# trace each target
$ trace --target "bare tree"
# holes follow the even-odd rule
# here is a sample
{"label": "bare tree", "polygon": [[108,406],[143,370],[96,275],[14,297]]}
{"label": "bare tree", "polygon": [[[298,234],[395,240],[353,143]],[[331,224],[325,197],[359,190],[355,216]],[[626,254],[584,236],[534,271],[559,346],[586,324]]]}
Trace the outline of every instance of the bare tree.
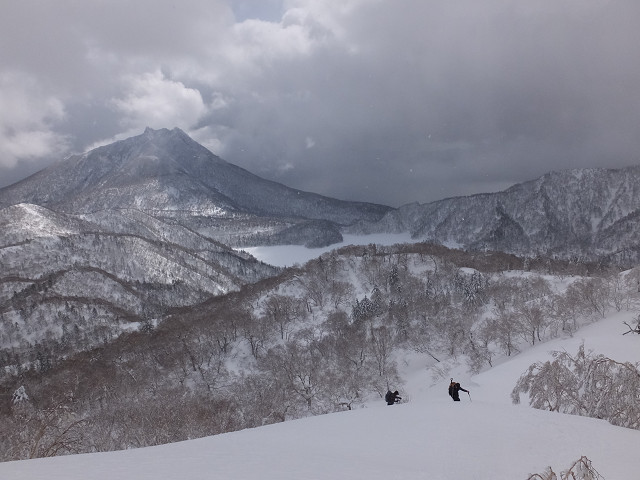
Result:
{"label": "bare tree", "polygon": [[297,401],[291,405],[300,413],[294,415],[312,414],[327,413],[326,405],[323,405],[321,396],[326,390],[323,372],[326,368],[326,360],[315,346],[308,343],[304,344],[292,339],[285,344],[276,346],[270,349],[261,363],[261,368],[277,379],[281,387],[291,399]]}
{"label": "bare tree", "polygon": [[298,300],[293,297],[275,294],[268,297],[265,303],[265,314],[272,323],[277,326],[280,336],[282,340],[288,339],[290,332],[289,327],[293,321],[303,316],[303,310]]}
{"label": "bare tree", "polygon": [[516,313],[519,325],[521,326],[521,331],[523,339],[531,343],[531,345],[535,345],[536,341],[542,341],[541,334],[548,322],[546,316],[546,304],[540,299],[536,299],[516,306]]}
{"label": "bare tree", "polygon": [[616,311],[620,311],[624,308],[629,309],[629,304],[630,294],[629,287],[623,276],[616,270],[613,270],[604,280],[611,304],[612,304]]}
{"label": "bare tree", "polygon": [[504,303],[500,303],[495,306],[493,312],[494,316],[490,318],[487,328],[494,333],[494,338],[496,342],[500,347],[504,354],[510,356],[518,351],[517,347],[516,338],[518,330],[518,324],[515,313],[511,306]]}
{"label": "bare tree", "polygon": [[553,337],[560,333],[571,335],[575,332],[578,327],[578,320],[581,316],[581,310],[576,304],[577,300],[576,296],[557,294],[550,296],[547,305],[547,312],[549,320],[549,324]]}
{"label": "bare tree", "polygon": [[469,335],[468,343],[469,345],[468,357],[469,357],[468,363],[471,371],[478,374],[485,365],[485,364],[491,367],[494,353],[491,349],[490,344],[495,340],[495,322],[489,319],[479,321],[477,326]]}
{"label": "bare tree", "polygon": [[336,280],[334,280],[329,283],[328,288],[328,294],[331,302],[333,306],[336,310],[341,306],[346,304],[353,296],[354,290],[353,286],[347,282]]}
{"label": "bare tree", "polygon": [[14,407],[12,413],[15,419],[14,425],[19,429],[14,433],[18,438],[18,443],[22,450],[17,458],[32,458],[47,457],[65,454],[79,453],[84,443],[84,426],[87,421],[83,418],[78,418],[62,400],[48,407],[40,409],[28,400],[14,403]]}
{"label": "bare tree", "polygon": [[585,279],[578,279],[568,287],[566,294],[569,297],[573,297],[577,300],[576,303],[585,314],[598,314],[601,318],[605,316],[611,305],[608,289],[605,281],[601,278]]}
{"label": "bare tree", "polygon": [[436,341],[439,345],[439,350],[447,352],[447,354],[454,357],[463,352],[467,345],[467,341],[475,314],[461,307],[451,305],[443,310],[435,319],[434,326],[437,332]]}
{"label": "bare tree", "polygon": [[631,325],[627,321],[622,323],[628,327],[628,331],[624,332],[623,335],[625,335],[629,333],[633,333],[640,334],[640,314],[634,318],[634,319]]}

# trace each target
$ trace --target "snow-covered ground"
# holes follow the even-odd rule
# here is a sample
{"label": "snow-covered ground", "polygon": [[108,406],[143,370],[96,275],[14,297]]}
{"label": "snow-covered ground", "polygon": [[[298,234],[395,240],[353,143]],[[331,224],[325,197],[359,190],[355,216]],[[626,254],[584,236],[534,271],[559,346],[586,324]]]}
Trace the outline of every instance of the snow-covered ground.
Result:
{"label": "snow-covered ground", "polygon": [[[409,402],[390,407],[380,401],[354,411],[315,417],[174,444],[135,450],[0,463],[0,480],[121,480],[272,479],[276,480],[327,479],[400,480],[404,479],[455,480],[524,480],[532,473],[541,473],[550,465],[556,473],[568,468],[584,454],[606,480],[637,480],[640,476],[640,457],[635,450],[640,443],[640,431],[611,426],[606,421],[535,410],[525,405],[512,406],[509,395],[517,379],[532,362],[549,358],[548,351],[562,349],[574,354],[581,342],[585,341],[585,348],[621,361],[640,361],[640,336],[622,334],[626,329],[622,324],[634,315],[629,312],[614,315],[582,329],[572,338],[558,339],[532,348],[479,375],[469,376],[453,364],[438,377],[425,366],[428,359],[411,355],[399,364],[407,381],[399,393]],[[448,375],[456,377],[471,393],[470,398],[462,392],[462,401],[454,404],[447,395]]]}
{"label": "snow-covered ground", "polygon": [[403,243],[411,243],[415,241],[411,239],[409,232],[398,234],[376,234],[356,236],[357,235],[343,235],[343,242],[338,243],[327,247],[310,249],[306,247],[293,245],[277,246],[267,246],[243,248],[243,250],[249,253],[259,260],[274,266],[289,267],[298,264],[302,265],[309,260],[332,250],[349,245],[367,245],[373,243],[379,245],[391,245]]}

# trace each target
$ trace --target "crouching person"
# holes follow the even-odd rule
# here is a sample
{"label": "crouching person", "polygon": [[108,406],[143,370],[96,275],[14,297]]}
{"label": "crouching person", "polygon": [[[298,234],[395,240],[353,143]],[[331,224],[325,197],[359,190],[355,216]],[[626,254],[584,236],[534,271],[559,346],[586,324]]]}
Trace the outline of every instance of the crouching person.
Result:
{"label": "crouching person", "polygon": [[401,399],[397,390],[393,392],[392,393],[389,389],[386,394],[385,396],[385,400],[387,403],[387,405],[392,405],[399,402]]}

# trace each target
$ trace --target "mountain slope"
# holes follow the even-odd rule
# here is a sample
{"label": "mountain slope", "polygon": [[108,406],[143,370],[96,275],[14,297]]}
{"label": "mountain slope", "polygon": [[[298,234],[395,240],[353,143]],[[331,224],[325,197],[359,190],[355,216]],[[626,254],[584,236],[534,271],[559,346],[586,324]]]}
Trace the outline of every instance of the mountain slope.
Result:
{"label": "mountain slope", "polygon": [[343,233],[410,233],[414,239],[476,250],[494,250],[531,256],[548,255],[569,259],[608,260],[628,267],[640,260],[640,233],[637,220],[640,215],[640,166],[621,169],[583,169],[550,173],[532,181],[518,184],[502,192],[451,198],[427,204],[410,204],[397,209],[374,204],[341,201],[293,189],[258,177],[217,157],[179,130],[147,130],[143,134],[69,158],[9,187],[0,190],[0,207],[29,202],[60,212],[91,214],[106,210],[135,209],[182,226],[209,238],[236,247],[285,244],[324,246],[339,242]]}
{"label": "mountain slope", "polygon": [[194,141],[180,129],[166,130],[148,129],[141,135],[98,148],[85,154],[72,156],[13,185],[0,190],[0,205],[31,203],[70,213],[93,212],[105,209],[134,208],[146,211],[184,212],[217,216],[239,213],[261,216],[291,217],[329,221],[346,225],[361,219],[376,220],[392,208],[366,203],[342,201],[290,188],[272,181],[265,180],[221,159]]}
{"label": "mountain slope", "polygon": [[43,207],[27,204],[19,204],[0,210],[0,265],[0,351],[22,353],[34,350],[32,344],[43,346],[45,340],[58,344],[54,358],[115,338],[125,329],[158,317],[171,308],[197,304],[215,296],[237,290],[243,285],[274,275],[279,270],[178,225],[169,224],[136,210],[122,210],[116,213],[105,211],[83,217],[54,212]]}
{"label": "mountain slope", "polygon": [[479,250],[492,250],[529,255],[554,255],[564,258],[586,258],[591,260],[608,256],[620,263],[630,264],[638,261],[640,227],[637,221],[640,210],[640,167],[635,166],[622,169],[584,169],[550,173],[533,181],[518,184],[502,192],[451,198],[427,204],[410,204],[388,213],[378,222],[363,222],[347,230],[353,233],[401,232],[409,231],[414,239]]}
{"label": "mountain slope", "polygon": [[155,447],[107,453],[78,455],[25,461],[0,463],[0,477],[18,480],[39,478],[72,480],[143,479],[163,480],[182,478],[193,480],[216,478],[313,479],[345,478],[369,480],[397,478],[524,480],[532,473],[542,473],[549,465],[558,474],[584,455],[593,462],[593,467],[606,479],[635,480],[640,470],[640,459],[632,452],[640,439],[640,432],[610,425],[604,421],[536,410],[523,405],[514,406],[509,403],[508,392],[517,378],[532,361],[549,359],[548,350],[563,347],[570,351],[583,339],[587,348],[608,353],[614,348],[620,360],[640,360],[636,346],[637,338],[622,336],[616,327],[624,317],[619,314],[580,330],[574,337],[537,346],[497,367],[462,382],[472,393],[472,402],[465,398],[458,405],[451,402],[445,394],[448,379],[433,380],[424,366],[413,359],[406,373],[412,377],[402,394],[411,402],[389,408],[379,401],[368,408],[304,419],[200,439]]}
{"label": "mountain slope", "polygon": [[229,245],[246,245],[252,242],[325,245],[342,240],[339,227],[359,219],[378,219],[389,207],[353,202],[345,202],[291,189],[258,177],[213,155],[180,130],[146,130],[143,134],[69,158],[0,191],[0,299],[0,362],[12,363],[1,354],[10,350],[29,357],[47,341],[52,358],[61,358],[75,351],[117,338],[125,329],[136,328],[140,323],[153,321],[172,309],[192,306],[238,289],[242,286],[276,274],[280,269],[264,264],[244,252],[234,251]]}

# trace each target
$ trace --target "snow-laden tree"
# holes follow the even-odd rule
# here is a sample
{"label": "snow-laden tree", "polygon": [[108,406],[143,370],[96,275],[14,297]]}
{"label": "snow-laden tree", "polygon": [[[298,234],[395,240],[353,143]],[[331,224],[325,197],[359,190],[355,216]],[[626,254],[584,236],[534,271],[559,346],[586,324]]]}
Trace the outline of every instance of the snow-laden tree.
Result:
{"label": "snow-laden tree", "polygon": [[530,405],[535,408],[608,420],[614,425],[640,430],[640,364],[622,363],[601,355],[586,352],[582,344],[575,357],[563,351],[552,352],[554,360],[532,364],[527,371],[519,379],[511,395],[514,403],[520,403],[520,393],[528,394]]}
{"label": "snow-laden tree", "polygon": [[550,466],[541,474],[533,474],[528,477],[527,480],[601,480],[603,478],[593,466],[591,461],[585,456],[583,456],[573,463],[566,471],[561,471],[559,478]]}
{"label": "snow-laden tree", "polygon": [[24,386],[20,386],[12,395],[12,404],[18,404],[29,400],[29,396],[27,395],[26,390]]}

